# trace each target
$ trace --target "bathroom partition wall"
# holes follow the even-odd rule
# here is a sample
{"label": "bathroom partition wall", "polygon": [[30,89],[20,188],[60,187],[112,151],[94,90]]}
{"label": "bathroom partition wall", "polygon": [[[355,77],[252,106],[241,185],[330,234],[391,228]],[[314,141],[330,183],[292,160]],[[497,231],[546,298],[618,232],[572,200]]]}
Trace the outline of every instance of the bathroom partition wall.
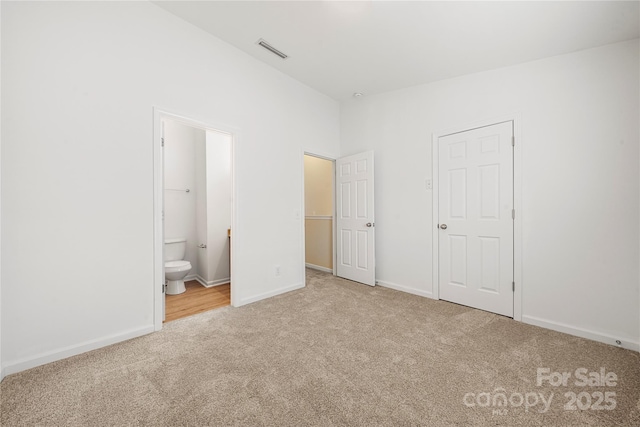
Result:
{"label": "bathroom partition wall", "polygon": [[203,131],[203,139],[196,144],[195,151],[195,217],[196,237],[197,239],[195,243],[198,263],[196,267],[192,272],[200,282],[206,284],[208,279],[207,254],[206,248],[200,247],[207,244],[206,235],[207,231],[207,190],[206,179],[207,175],[206,154],[206,131]]}
{"label": "bathroom partition wall", "polygon": [[231,221],[232,201],[231,162],[231,152],[232,138],[230,134],[214,131],[206,131],[205,143],[196,150],[198,154],[196,173],[198,177],[198,188],[196,205],[197,219],[197,232],[199,244],[199,258],[198,279],[204,286],[213,286],[230,282],[230,242],[229,233]]}

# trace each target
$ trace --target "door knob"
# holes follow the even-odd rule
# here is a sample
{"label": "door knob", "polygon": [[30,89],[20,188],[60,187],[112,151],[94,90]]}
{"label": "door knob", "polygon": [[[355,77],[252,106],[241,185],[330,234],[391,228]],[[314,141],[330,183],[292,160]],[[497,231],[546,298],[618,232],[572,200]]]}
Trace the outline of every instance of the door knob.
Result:
{"label": "door knob", "polygon": [[374,224],[370,222],[366,224],[366,227],[373,227]]}
{"label": "door knob", "polygon": [[447,225],[446,224],[442,224],[441,223],[440,228],[444,230],[447,229]]}
{"label": "door knob", "polygon": [[198,244],[198,248],[206,248],[208,247],[204,244],[200,244],[199,246]]}

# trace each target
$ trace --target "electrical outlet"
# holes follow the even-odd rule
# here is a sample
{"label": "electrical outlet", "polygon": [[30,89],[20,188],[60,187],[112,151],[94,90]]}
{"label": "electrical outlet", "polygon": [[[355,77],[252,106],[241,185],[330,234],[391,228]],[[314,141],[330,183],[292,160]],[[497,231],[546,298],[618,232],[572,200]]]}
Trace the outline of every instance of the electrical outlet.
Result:
{"label": "electrical outlet", "polygon": [[281,276],[281,267],[279,265],[275,265],[277,266],[274,266],[274,271],[275,277],[277,277]]}
{"label": "electrical outlet", "polygon": [[432,179],[426,179],[425,181],[426,189],[428,190],[432,190]]}

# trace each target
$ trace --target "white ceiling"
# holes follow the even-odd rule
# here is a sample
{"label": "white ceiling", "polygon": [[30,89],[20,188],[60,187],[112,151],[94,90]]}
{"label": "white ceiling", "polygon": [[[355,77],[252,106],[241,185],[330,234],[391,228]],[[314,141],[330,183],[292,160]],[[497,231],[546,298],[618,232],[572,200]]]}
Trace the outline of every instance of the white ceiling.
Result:
{"label": "white ceiling", "polygon": [[[558,2],[484,2],[366,1],[155,1],[157,5],[195,25],[315,89],[337,100],[348,98],[356,91],[369,95],[485,70],[501,67],[640,37],[640,2],[586,1]],[[290,58],[282,60],[255,44],[261,37]]]}

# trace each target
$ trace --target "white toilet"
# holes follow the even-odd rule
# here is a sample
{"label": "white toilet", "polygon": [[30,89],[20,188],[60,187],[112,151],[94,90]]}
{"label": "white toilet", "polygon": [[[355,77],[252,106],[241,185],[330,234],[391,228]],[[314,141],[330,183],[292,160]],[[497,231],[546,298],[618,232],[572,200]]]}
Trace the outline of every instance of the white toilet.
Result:
{"label": "white toilet", "polygon": [[166,285],[166,294],[171,295],[175,295],[180,294],[186,291],[184,280],[185,276],[188,274],[192,267],[189,261],[183,260],[186,249],[186,238],[165,239],[164,252],[164,262]]}

